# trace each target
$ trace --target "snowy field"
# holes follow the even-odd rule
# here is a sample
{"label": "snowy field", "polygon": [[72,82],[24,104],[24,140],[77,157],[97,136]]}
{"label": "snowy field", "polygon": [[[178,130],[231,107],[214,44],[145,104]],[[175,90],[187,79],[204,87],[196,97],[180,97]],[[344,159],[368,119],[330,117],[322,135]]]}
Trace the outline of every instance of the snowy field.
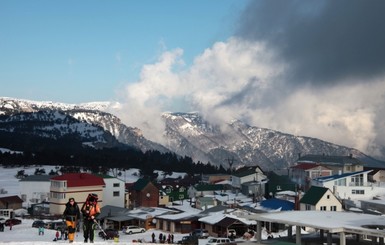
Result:
{"label": "snowy field", "polygon": [[[13,226],[11,231],[9,227],[5,227],[5,231],[0,233],[0,244],[23,244],[27,245],[34,244],[49,244],[70,243],[66,240],[54,242],[55,235],[56,231],[54,230],[45,229],[45,234],[38,236],[38,228],[32,228],[32,224],[33,220],[22,219],[22,224]],[[129,235],[120,232],[119,244],[132,244],[134,240],[138,241],[138,239],[142,240],[145,243],[151,241],[151,235],[153,231],[156,235],[157,238],[161,231],[157,230],[149,230],[144,233]],[[98,236],[99,230],[95,231],[95,237],[94,244],[114,244],[118,242],[111,240],[104,240]],[[81,231],[76,234],[74,244],[79,243],[84,244],[84,239]],[[185,234],[174,234],[174,239],[175,243],[182,238]],[[204,244],[206,243],[202,241]]]}

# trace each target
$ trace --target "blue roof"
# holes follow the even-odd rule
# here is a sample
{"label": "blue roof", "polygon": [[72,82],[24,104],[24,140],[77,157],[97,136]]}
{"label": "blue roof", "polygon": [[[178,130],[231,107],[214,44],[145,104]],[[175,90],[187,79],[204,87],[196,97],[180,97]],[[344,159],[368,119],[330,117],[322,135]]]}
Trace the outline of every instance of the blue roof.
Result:
{"label": "blue roof", "polygon": [[320,177],[315,179],[317,181],[323,182],[328,181],[332,181],[338,179],[347,177],[357,175],[363,173],[370,172],[373,170],[365,170],[361,171],[355,172],[350,172],[346,173],[333,175],[329,176]]}
{"label": "blue roof", "polygon": [[283,211],[287,211],[294,210],[294,203],[289,201],[275,198],[271,198],[263,201],[261,201],[260,205],[265,208],[274,209],[280,209]]}

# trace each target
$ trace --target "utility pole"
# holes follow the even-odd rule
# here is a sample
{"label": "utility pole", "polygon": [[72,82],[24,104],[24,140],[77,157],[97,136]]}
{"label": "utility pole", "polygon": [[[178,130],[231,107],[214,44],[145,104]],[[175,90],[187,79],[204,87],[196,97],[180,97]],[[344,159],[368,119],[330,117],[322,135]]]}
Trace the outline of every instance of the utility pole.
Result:
{"label": "utility pole", "polygon": [[234,157],[230,158],[232,159],[228,158],[224,160],[227,160],[230,170],[230,173],[232,173],[233,169],[233,165],[235,161]]}

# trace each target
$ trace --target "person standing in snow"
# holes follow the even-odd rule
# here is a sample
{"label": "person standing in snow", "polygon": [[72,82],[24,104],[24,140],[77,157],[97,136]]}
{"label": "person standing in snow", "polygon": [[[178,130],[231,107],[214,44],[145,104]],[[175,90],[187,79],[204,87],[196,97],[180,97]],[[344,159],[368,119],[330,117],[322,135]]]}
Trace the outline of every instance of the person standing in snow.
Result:
{"label": "person standing in snow", "polygon": [[83,220],[84,242],[87,243],[90,239],[90,243],[94,243],[94,231],[96,228],[96,222],[95,218],[101,213],[100,208],[98,204],[98,195],[93,193],[89,194],[81,209],[82,215],[83,213]]}
{"label": "person standing in snow", "polygon": [[76,226],[79,219],[80,221],[80,210],[77,203],[76,203],[74,198],[70,197],[68,203],[67,201],[66,207],[63,213],[63,219],[65,219],[66,224],[68,231],[68,238],[70,243],[72,243],[74,240],[76,230]]}

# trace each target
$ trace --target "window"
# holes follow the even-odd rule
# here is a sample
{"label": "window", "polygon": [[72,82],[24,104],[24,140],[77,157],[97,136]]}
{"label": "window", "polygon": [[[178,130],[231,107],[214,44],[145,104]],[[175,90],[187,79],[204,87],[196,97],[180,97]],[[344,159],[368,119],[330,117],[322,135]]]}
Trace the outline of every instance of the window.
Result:
{"label": "window", "polygon": [[322,211],[326,211],[326,206],[321,206],[320,209]]}
{"label": "window", "polygon": [[327,199],[330,199],[330,195],[327,195]]}
{"label": "window", "polygon": [[120,183],[113,183],[113,187],[120,187]]}
{"label": "window", "polygon": [[66,199],[66,193],[51,192],[51,198],[60,199]]}
{"label": "window", "polygon": [[306,210],[311,210],[311,206],[308,204],[306,204]]}
{"label": "window", "polygon": [[365,193],[365,191],[363,190],[357,190],[353,189],[352,192],[352,194],[364,195]]}
{"label": "window", "polygon": [[120,196],[120,192],[118,191],[114,191],[113,194],[114,197],[119,197]]}
{"label": "window", "polygon": [[281,189],[280,185],[277,185],[276,188],[276,190],[281,190]]}
{"label": "window", "polygon": [[337,210],[336,206],[331,206],[330,209],[330,211],[336,211]]}

